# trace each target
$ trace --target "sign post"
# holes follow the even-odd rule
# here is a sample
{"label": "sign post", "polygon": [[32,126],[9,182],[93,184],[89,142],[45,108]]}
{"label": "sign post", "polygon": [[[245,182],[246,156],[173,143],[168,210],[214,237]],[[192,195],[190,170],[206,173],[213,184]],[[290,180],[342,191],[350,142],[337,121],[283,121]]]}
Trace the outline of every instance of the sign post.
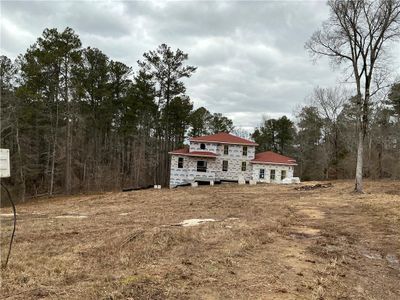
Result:
{"label": "sign post", "polygon": [[10,177],[10,160],[9,149],[0,149],[0,178],[3,178]]}
{"label": "sign post", "polygon": [[[10,177],[10,160],[9,149],[0,149],[0,179]],[[9,260],[10,255],[16,227],[16,209],[11,197],[11,195],[7,188],[3,183],[4,182],[0,181],[1,185],[7,193],[10,202],[12,206],[14,218],[13,229],[9,246],[9,250],[7,256],[4,266],[4,268],[6,268]]]}

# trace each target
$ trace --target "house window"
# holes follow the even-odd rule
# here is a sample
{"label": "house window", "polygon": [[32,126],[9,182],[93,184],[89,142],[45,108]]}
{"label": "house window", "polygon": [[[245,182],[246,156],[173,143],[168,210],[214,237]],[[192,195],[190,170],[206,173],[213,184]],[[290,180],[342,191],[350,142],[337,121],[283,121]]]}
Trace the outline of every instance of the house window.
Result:
{"label": "house window", "polygon": [[183,164],[184,160],[182,157],[179,157],[178,160],[178,168],[183,168]]}
{"label": "house window", "polygon": [[275,180],[275,170],[270,170],[270,180]]}
{"label": "house window", "polygon": [[241,169],[242,171],[246,171],[246,162],[242,162],[242,166]]}
{"label": "house window", "polygon": [[247,149],[248,151],[247,147],[248,146],[243,146],[243,156],[247,156]]}
{"label": "house window", "polygon": [[207,172],[207,162],[205,161],[197,161],[197,172]]}
{"label": "house window", "polygon": [[260,169],[259,172],[259,177],[260,179],[264,179],[265,177],[265,169]]}
{"label": "house window", "polygon": [[281,173],[281,180],[285,179],[286,177],[286,170],[282,170]]}
{"label": "house window", "polygon": [[228,145],[224,145],[224,155],[228,155],[229,153],[229,146]]}
{"label": "house window", "polygon": [[206,147],[204,143],[202,143],[201,145],[200,143],[200,148],[201,150],[205,150],[206,148]]}
{"label": "house window", "polygon": [[226,161],[224,160],[222,165],[222,169],[223,171],[227,171],[228,169],[228,161]]}

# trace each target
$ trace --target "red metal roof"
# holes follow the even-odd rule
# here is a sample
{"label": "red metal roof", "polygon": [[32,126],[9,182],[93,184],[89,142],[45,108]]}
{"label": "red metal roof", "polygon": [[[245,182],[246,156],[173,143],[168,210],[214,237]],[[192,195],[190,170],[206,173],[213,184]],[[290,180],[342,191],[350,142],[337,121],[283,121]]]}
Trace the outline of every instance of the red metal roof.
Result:
{"label": "red metal roof", "polygon": [[216,134],[191,138],[190,141],[201,142],[213,142],[218,143],[235,144],[246,145],[257,146],[258,144],[254,142],[228,133],[222,132]]}
{"label": "red metal roof", "polygon": [[181,155],[186,156],[207,157],[217,157],[217,154],[213,153],[214,152],[202,151],[195,151],[189,152],[189,148],[188,147],[184,147],[186,148],[179,149],[169,152],[169,154]]}
{"label": "red metal roof", "polygon": [[250,162],[255,163],[268,164],[266,163],[273,164],[294,165],[297,165],[296,160],[293,159],[289,157],[287,157],[271,151],[266,151],[268,152],[264,152],[256,154],[254,159]]}

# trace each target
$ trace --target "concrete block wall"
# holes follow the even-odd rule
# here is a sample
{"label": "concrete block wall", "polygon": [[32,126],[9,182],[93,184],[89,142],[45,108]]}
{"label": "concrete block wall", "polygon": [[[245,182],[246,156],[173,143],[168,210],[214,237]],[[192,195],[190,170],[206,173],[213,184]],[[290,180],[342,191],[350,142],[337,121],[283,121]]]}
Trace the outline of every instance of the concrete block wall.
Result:
{"label": "concrete block wall", "polygon": [[[286,178],[293,178],[293,166],[261,164],[254,164],[250,162],[255,156],[255,146],[247,146],[247,155],[243,155],[243,145],[228,145],[229,149],[229,153],[224,155],[224,144],[209,143],[205,143],[205,149],[200,149],[201,142],[192,142],[190,145],[190,151],[209,151],[217,154],[217,158],[209,158],[173,155],[171,157],[170,187],[191,182],[197,179],[212,180],[238,180],[242,178],[247,181],[252,180],[259,182],[270,182],[270,170],[275,169],[275,179],[273,182],[281,182],[281,171],[286,169]],[[207,161],[207,172],[197,172],[197,160]],[[263,180],[259,178],[259,169],[265,169],[265,176]],[[183,157],[183,168],[178,169],[178,158]],[[228,161],[228,170],[223,172],[223,161]],[[246,162],[246,171],[242,171],[242,162]]]}
{"label": "concrete block wall", "polygon": [[[217,169],[216,174],[216,178],[220,180],[238,180],[240,176],[241,177],[243,177],[246,181],[250,179],[252,175],[252,168],[251,164],[249,160],[238,158],[229,158],[219,157],[216,159]],[[224,159],[228,161],[228,169],[227,171],[223,171],[223,163]],[[242,171],[242,162],[246,162],[246,171]]]}
{"label": "concrete block wall", "polygon": [[[171,155],[170,182],[170,188],[182,184],[189,183],[193,182],[196,178],[200,178],[208,180],[214,180],[217,167],[216,160],[215,158],[211,158],[193,157],[187,156]],[[207,162],[207,172],[197,172],[197,160],[202,160]],[[183,157],[183,168],[178,168],[178,161],[179,157]]]}
{"label": "concrete block wall", "polygon": [[238,159],[239,158],[245,160],[249,160],[247,161],[254,159],[255,155],[255,146],[247,146],[247,156],[243,156],[243,145],[228,145],[228,151],[229,151],[228,155],[224,155],[224,144],[219,144],[217,147],[216,154],[220,156],[218,157],[230,158],[234,158]]}
{"label": "concrete block wall", "polygon": [[[255,154],[255,146],[247,146],[247,154],[245,157],[243,154],[243,145],[228,145],[228,154],[224,154],[224,144],[219,144],[217,148],[217,154],[218,156],[216,160],[218,167],[216,174],[216,178],[223,180],[238,180],[241,176],[246,180],[250,180],[252,175],[252,166],[250,162],[254,158]],[[224,160],[228,161],[228,170],[223,172],[222,166]],[[246,171],[242,171],[242,162],[246,162]]]}
{"label": "concrete block wall", "polygon": [[[262,164],[253,164],[253,179],[259,182],[264,182],[268,183],[273,182],[279,183],[281,180],[281,171],[284,170],[286,171],[286,178],[292,178],[293,176],[293,166],[278,165]],[[271,170],[275,170],[275,180],[272,181],[270,180]],[[259,176],[260,173],[260,169],[264,169],[264,179],[260,179]]]}
{"label": "concrete block wall", "polygon": [[[192,142],[191,141],[189,150],[190,152],[195,151],[205,151],[210,152],[217,153],[217,146],[219,146],[215,143],[206,143],[196,142]],[[205,149],[201,149],[201,144],[203,144],[205,145]]]}

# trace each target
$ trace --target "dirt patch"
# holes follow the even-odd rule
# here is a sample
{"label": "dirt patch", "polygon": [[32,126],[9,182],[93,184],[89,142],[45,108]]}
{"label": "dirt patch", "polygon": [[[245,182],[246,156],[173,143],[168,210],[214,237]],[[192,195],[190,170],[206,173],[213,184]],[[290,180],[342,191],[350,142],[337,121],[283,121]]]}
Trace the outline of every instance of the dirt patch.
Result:
{"label": "dirt patch", "polygon": [[[12,213],[2,213],[1,215],[0,213],[0,217],[9,218],[13,218],[14,216],[14,214]],[[17,216],[19,215],[17,214],[16,214]]]}
{"label": "dirt patch", "polygon": [[53,218],[60,219],[85,219],[89,216],[83,215],[59,215],[61,216],[56,216]]}
{"label": "dirt patch", "polygon": [[298,210],[298,213],[301,214],[305,215],[307,218],[314,219],[323,219],[325,215],[325,213],[318,209],[314,208],[306,208]]}
{"label": "dirt patch", "polygon": [[183,221],[177,224],[176,225],[176,226],[189,227],[193,226],[197,226],[204,223],[210,222],[214,222],[217,220],[213,219],[186,219],[188,220],[183,220]]}
{"label": "dirt patch", "polygon": [[291,232],[297,234],[302,234],[306,236],[313,237],[313,236],[317,236],[320,234],[320,230],[318,229],[313,228],[305,226],[295,226],[291,227]]}

